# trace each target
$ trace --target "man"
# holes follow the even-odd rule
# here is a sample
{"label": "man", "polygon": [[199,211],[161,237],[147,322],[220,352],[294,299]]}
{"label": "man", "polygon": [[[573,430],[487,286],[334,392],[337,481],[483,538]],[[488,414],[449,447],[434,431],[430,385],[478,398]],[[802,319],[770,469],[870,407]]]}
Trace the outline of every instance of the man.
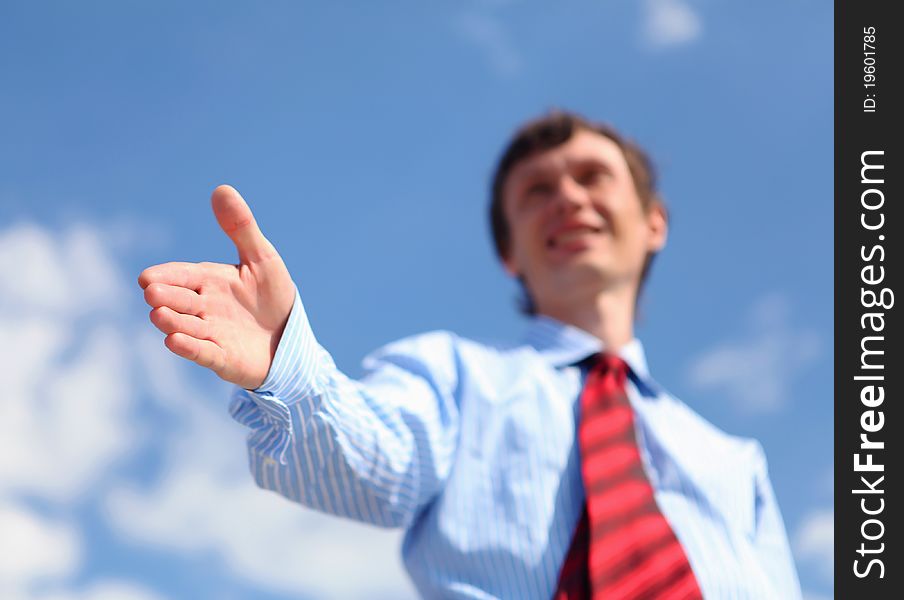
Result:
{"label": "man", "polygon": [[494,180],[490,213],[496,248],[507,272],[522,281],[530,323],[524,341],[506,348],[489,347],[440,330],[394,342],[365,358],[366,375],[357,382],[342,374],[311,331],[301,299],[278,253],[260,232],[247,205],[233,188],[218,187],[211,199],[219,224],[238,246],[240,265],[170,263],[149,268],[139,276],[154,324],[166,334],[166,347],[240,386],[229,409],[234,417],[251,429],[248,442],[251,467],[258,484],[318,510],[407,531],[402,550],[405,566],[424,597],[485,598],[799,598],[800,590],[760,444],[720,432],[663,389],[650,375],[641,343],[632,334],[637,297],[654,255],[665,246],[668,224],[666,209],[656,195],[652,166],[643,152],[612,130],[568,113],[555,113],[524,125],[503,153]]}

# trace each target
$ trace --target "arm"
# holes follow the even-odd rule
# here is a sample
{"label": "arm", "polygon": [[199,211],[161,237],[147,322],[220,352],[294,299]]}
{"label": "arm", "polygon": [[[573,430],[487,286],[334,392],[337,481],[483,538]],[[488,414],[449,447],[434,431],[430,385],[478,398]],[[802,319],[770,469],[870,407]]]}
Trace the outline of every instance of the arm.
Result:
{"label": "arm", "polygon": [[780,511],[768,474],[768,465],[762,448],[757,442],[755,457],[755,521],[756,525],[754,543],[756,552],[779,597],[792,599],[801,598],[801,590]]}
{"label": "arm", "polygon": [[337,370],[330,356],[315,340],[292,278],[274,246],[264,237],[247,203],[232,187],[219,186],[210,199],[217,222],[237,247],[238,265],[175,262],[148,267],[138,277],[146,300],[153,308],[149,319],[166,335],[165,344],[174,353],[208,369],[240,388],[231,406],[233,416],[253,429],[249,440],[252,468],[259,484],[318,509],[386,526],[405,526],[438,489],[449,471],[457,435],[457,407],[454,399],[455,377],[454,360],[441,360],[452,356],[450,335],[423,336],[418,343],[397,343],[367,359],[368,376],[355,383]]}
{"label": "arm", "polygon": [[337,369],[331,357],[317,342],[310,327],[298,293],[271,368],[263,384],[254,390],[237,389],[229,410],[236,420],[252,429],[248,439],[249,462],[257,484],[317,510],[386,527],[406,527],[421,508],[439,491],[451,468],[458,432],[458,412],[452,343],[448,334],[436,333],[393,343],[365,358],[366,375],[358,382],[350,379]]}

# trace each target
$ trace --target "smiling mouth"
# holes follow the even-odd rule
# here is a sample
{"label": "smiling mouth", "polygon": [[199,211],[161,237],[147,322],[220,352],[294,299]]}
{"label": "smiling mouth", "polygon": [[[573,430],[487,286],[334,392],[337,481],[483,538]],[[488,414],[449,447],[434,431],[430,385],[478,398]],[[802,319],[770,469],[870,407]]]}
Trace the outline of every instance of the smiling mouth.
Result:
{"label": "smiling mouth", "polygon": [[547,248],[555,248],[567,245],[581,241],[589,235],[594,235],[602,233],[603,227],[584,226],[582,227],[570,228],[567,230],[556,234],[547,239]]}

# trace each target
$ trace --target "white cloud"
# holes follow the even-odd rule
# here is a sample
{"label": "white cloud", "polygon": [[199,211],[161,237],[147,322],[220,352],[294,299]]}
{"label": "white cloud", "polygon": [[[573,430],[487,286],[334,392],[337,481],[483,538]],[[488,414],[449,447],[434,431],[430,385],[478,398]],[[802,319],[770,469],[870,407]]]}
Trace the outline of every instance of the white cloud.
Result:
{"label": "white cloud", "polygon": [[463,37],[482,51],[494,72],[505,77],[511,77],[520,73],[523,68],[523,61],[509,33],[497,19],[485,13],[472,13],[464,13],[455,23],[455,28]]}
{"label": "white cloud", "polygon": [[[134,316],[122,308],[130,304],[129,287],[139,294],[133,276],[122,276],[108,235],[87,225],[56,233],[29,223],[0,230],[0,364],[4,365],[4,394],[0,415],[0,597],[57,600],[156,599],[156,594],[135,583],[113,580],[97,581],[79,589],[68,586],[73,577],[83,582],[86,573],[76,573],[92,543],[82,543],[70,518],[41,516],[12,498],[39,498],[49,510],[65,516],[86,502],[100,502],[113,530],[168,554],[187,556],[220,555],[233,575],[261,588],[326,598],[415,596],[402,568],[399,551],[401,534],[323,516],[257,488],[248,472],[243,429],[229,419],[226,408],[230,388],[212,376],[190,381],[188,374],[202,371],[169,354],[143,312]],[[162,459],[158,480],[143,487],[117,477],[111,467],[121,458],[140,448]],[[170,430],[153,430],[138,420],[137,399],[152,399],[156,414],[165,413],[173,425]],[[35,596],[29,586],[39,579],[47,596]]]}
{"label": "white cloud", "polygon": [[[129,386],[128,348],[120,325],[125,296],[124,282],[99,230],[79,225],[57,234],[33,224],[23,223],[0,231],[0,340],[0,362],[3,366],[4,390],[0,410],[0,439],[3,445],[0,465],[0,598],[36,598],[33,585],[51,586],[76,573],[83,561],[85,543],[70,518],[38,513],[16,498],[39,498],[50,512],[66,513],[105,476],[110,465],[129,448],[133,398]],[[123,590],[123,586],[101,586],[86,594],[65,597],[103,598],[104,590]]]}
{"label": "white cloud", "polygon": [[822,509],[814,511],[807,515],[796,529],[793,539],[793,545],[798,561],[813,564],[821,573],[827,582],[832,582],[834,573],[834,513],[832,509]]}
{"label": "white cloud", "polygon": [[703,28],[702,21],[696,12],[683,0],[645,0],[644,7],[643,35],[646,42],[653,47],[670,47],[690,43],[701,36]]}
{"label": "white cloud", "polygon": [[0,309],[22,313],[73,317],[94,311],[117,311],[122,306],[119,302],[125,293],[124,283],[115,266],[114,260],[104,245],[100,232],[87,226],[73,226],[59,236],[30,223],[22,223],[7,229],[0,234]]}
{"label": "white cloud", "polygon": [[[122,335],[110,326],[96,326],[85,332],[69,358],[65,356],[73,336],[73,330],[50,319],[33,318],[18,323],[12,320],[0,320],[0,337],[13,343],[0,349],[0,363],[17,365],[9,372],[4,402],[0,404],[0,436],[4,444],[4,452],[0,456],[0,481],[8,491],[37,494],[60,501],[70,500],[85,492],[129,446],[128,411],[132,396],[127,384],[128,370],[125,345]],[[16,356],[24,348],[24,358]]]}
{"label": "white cloud", "polygon": [[83,227],[72,228],[57,238],[42,228],[25,224],[0,232],[0,297],[2,301],[0,323],[0,364],[4,365],[4,400],[0,405],[0,435],[5,449],[0,455],[0,488],[7,493],[34,494],[60,502],[70,501],[89,489],[116,458],[127,450],[129,443],[129,411],[133,405],[126,339],[114,316],[125,297],[122,281],[97,231]]}
{"label": "white cloud", "polygon": [[83,559],[79,533],[67,523],[49,521],[26,507],[0,499],[0,575],[0,598],[24,597],[32,584],[44,578],[65,576],[71,574]]}
{"label": "white cloud", "polygon": [[[126,488],[114,490],[106,509],[114,525],[133,540],[156,545],[183,553],[220,554],[234,574],[259,586],[282,592],[303,591],[319,598],[371,597],[382,593],[388,597],[413,596],[400,565],[398,534],[318,515],[248,484],[247,476],[229,479],[209,476],[195,466],[180,468],[168,474],[155,489],[147,491]],[[347,576],[351,569],[355,577]]]}
{"label": "white cloud", "polygon": [[[322,515],[257,488],[248,473],[243,430],[226,416],[225,405],[230,389],[225,385],[196,385],[186,377],[186,366],[163,350],[158,340],[142,336],[137,345],[149,381],[154,381],[154,396],[162,408],[179,417],[180,429],[162,439],[165,455],[164,475],[150,490],[124,484],[111,491],[104,509],[114,527],[133,540],[183,553],[220,553],[232,572],[256,585],[284,592],[304,591],[318,598],[376,597],[380,592],[389,597],[414,597],[414,592],[400,564],[401,531],[391,532]],[[348,577],[348,569],[354,569],[356,577]]]}
{"label": "white cloud", "polygon": [[773,293],[761,299],[753,308],[749,319],[752,333],[744,339],[722,343],[694,358],[688,372],[691,383],[698,388],[719,390],[742,411],[767,413],[779,410],[789,402],[792,381],[800,371],[813,363],[823,350],[820,337],[814,332],[795,329],[790,318],[790,303],[783,294]]}

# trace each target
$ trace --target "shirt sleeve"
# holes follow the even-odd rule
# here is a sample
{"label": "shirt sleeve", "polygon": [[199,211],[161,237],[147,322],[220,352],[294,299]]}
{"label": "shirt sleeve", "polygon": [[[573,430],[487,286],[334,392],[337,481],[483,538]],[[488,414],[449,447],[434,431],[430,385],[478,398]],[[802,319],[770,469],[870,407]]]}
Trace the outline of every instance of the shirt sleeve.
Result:
{"label": "shirt sleeve", "polygon": [[755,471],[755,528],[754,547],[762,565],[773,585],[778,597],[793,600],[801,598],[801,589],[779,507],[769,478],[767,461],[761,445],[756,442],[754,473]]}
{"label": "shirt sleeve", "polygon": [[251,471],[258,485],[317,510],[385,527],[407,527],[418,512],[441,490],[451,468],[458,438],[459,416],[454,338],[448,332],[433,332],[389,344],[364,359],[365,376],[353,381],[337,368],[331,356],[315,339],[297,289],[295,302],[266,380],[256,390],[236,389],[230,406],[231,416],[251,430],[247,441]]}

